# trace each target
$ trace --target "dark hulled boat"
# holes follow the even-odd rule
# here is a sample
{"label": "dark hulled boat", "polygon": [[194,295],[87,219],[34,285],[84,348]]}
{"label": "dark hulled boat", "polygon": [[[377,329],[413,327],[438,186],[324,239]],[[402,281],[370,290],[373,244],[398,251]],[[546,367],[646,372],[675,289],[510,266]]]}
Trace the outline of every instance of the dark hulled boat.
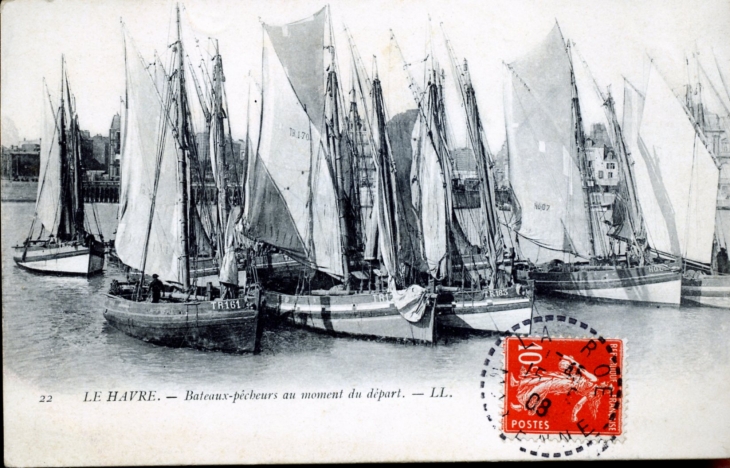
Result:
{"label": "dark hulled boat", "polygon": [[232,352],[253,352],[257,350],[259,334],[259,289],[253,289],[244,296],[223,300],[211,300],[204,297],[168,296],[158,303],[147,302],[146,293],[136,300],[134,286],[126,288],[126,292],[120,290],[124,285],[112,285],[111,292],[105,296],[104,318],[115,328],[131,336],[154,344],[173,347],[188,347],[205,350]]}
{"label": "dark hulled boat", "polygon": [[[215,289],[209,287],[204,298],[191,271],[191,247],[196,211],[189,208],[191,151],[195,144],[185,89],[185,63],[180,28],[180,13],[177,9],[177,40],[173,45],[175,69],[160,89],[146,69],[146,63],[126,40],[127,94],[122,159],[122,187],[120,203],[120,216],[115,245],[117,255],[124,264],[140,272],[140,280],[132,284],[113,283],[105,299],[104,317],[114,327],[136,338],[161,345],[233,352],[250,352],[256,350],[259,333],[259,290],[255,287],[245,287],[237,291],[237,272],[233,237],[235,217],[229,217],[225,231],[221,236],[219,266],[220,282]],[[157,274],[167,285],[156,279],[145,286],[145,271]],[[154,294],[162,289],[157,299]]]}

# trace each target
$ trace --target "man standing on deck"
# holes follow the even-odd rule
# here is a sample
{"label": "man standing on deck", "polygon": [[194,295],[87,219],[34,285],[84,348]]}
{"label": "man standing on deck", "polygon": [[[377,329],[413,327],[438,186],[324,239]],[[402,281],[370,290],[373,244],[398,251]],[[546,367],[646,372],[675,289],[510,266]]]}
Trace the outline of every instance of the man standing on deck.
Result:
{"label": "man standing on deck", "polygon": [[152,298],[151,303],[160,303],[161,294],[164,289],[164,285],[158,278],[158,274],[152,274],[153,279],[148,286]]}
{"label": "man standing on deck", "polygon": [[729,263],[727,250],[723,246],[720,250],[716,256],[717,264],[717,271],[722,274],[730,273],[730,267]]}

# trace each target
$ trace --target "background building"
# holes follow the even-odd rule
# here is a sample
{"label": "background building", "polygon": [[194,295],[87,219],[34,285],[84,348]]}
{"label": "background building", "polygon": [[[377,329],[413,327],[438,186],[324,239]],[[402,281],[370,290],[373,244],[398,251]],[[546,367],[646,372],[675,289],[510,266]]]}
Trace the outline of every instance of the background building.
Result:
{"label": "background building", "polygon": [[35,140],[27,141],[25,140],[18,145],[13,145],[8,148],[2,146],[2,179],[19,180],[37,181],[39,172],[40,162],[40,140]]}
{"label": "background building", "polygon": [[120,114],[116,113],[113,118],[110,126],[108,142],[109,148],[107,155],[106,164],[107,173],[110,180],[118,180],[120,173],[121,143],[121,123]]}

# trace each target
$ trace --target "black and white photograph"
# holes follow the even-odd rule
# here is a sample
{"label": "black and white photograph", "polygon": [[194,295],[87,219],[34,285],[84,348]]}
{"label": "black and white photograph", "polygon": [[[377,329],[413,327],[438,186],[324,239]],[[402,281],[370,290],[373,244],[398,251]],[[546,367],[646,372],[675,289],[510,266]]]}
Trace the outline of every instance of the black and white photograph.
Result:
{"label": "black and white photograph", "polygon": [[1,222],[4,464],[15,467],[233,464],[730,458],[730,4],[725,0],[557,0],[539,1],[293,0],[11,0],[0,3]]}

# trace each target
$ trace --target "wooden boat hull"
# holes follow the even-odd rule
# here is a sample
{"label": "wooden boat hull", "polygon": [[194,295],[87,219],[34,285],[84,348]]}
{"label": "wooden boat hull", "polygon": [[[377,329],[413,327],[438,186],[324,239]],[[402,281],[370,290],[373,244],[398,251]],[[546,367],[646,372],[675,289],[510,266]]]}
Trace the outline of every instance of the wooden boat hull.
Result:
{"label": "wooden boat hull", "polygon": [[227,300],[188,302],[165,302],[157,303],[132,301],[123,297],[106,294],[104,317],[113,327],[135,338],[155,344],[173,347],[188,347],[205,350],[232,352],[253,352],[257,349],[259,333],[259,308],[242,298]]}
{"label": "wooden boat hull", "polygon": [[515,287],[496,290],[470,291],[462,291],[448,294],[445,298],[446,304],[440,297],[437,309],[438,313],[437,318],[438,324],[448,329],[502,332],[510,329],[519,323],[527,326],[520,327],[522,332],[529,333],[533,307],[533,296],[531,292],[526,295],[519,293]]}
{"label": "wooden boat hull", "polygon": [[730,275],[706,275],[699,278],[690,279],[682,277],[681,296],[683,302],[695,305],[699,305],[723,308],[730,308]]}
{"label": "wooden boat hull", "polygon": [[581,269],[571,272],[544,272],[532,271],[530,277],[535,281],[536,293],[553,294],[619,301],[679,305],[681,292],[681,266],[677,263],[669,264],[656,264],[640,267],[619,269],[607,268]]}
{"label": "wooden boat hull", "polygon": [[399,312],[392,301],[392,295],[388,293],[358,294],[335,296],[296,296],[267,291],[264,295],[263,308],[275,316],[283,318],[294,325],[333,334],[410,341],[414,342],[431,343],[435,342],[435,301],[430,301],[421,320],[415,323],[407,321]]}
{"label": "wooden boat hull", "polygon": [[95,242],[89,247],[78,244],[65,244],[49,247],[34,247],[27,250],[21,247],[17,248],[13,259],[19,266],[32,271],[53,274],[83,275],[88,276],[102,271],[104,266],[104,247],[102,243]]}

